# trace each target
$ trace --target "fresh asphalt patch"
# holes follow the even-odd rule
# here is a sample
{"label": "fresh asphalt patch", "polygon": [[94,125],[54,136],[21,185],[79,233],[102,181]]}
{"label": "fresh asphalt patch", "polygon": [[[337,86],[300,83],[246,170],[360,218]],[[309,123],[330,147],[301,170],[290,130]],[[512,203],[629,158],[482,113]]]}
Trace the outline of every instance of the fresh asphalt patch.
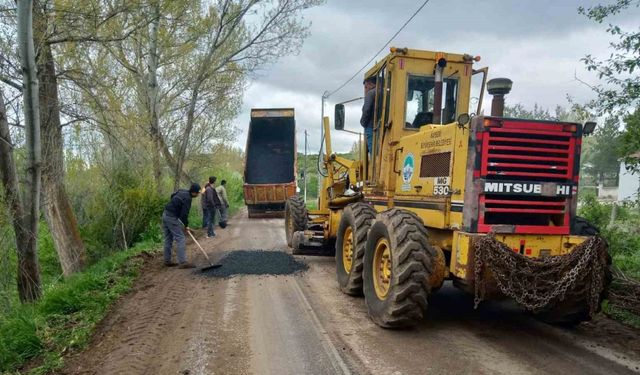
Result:
{"label": "fresh asphalt patch", "polygon": [[292,255],[280,251],[244,250],[237,250],[229,253],[217,262],[222,265],[221,267],[205,271],[201,274],[210,277],[225,278],[237,275],[288,275],[307,270],[309,266],[296,260]]}

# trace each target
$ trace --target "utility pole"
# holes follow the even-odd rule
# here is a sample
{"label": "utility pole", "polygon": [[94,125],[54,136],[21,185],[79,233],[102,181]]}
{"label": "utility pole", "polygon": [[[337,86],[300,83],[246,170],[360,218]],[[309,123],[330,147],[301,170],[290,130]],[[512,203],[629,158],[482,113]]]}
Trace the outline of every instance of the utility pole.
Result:
{"label": "utility pole", "polygon": [[306,129],[304,132],[305,140],[304,151],[305,155],[304,162],[304,171],[303,175],[304,191],[304,200],[306,203],[307,199],[307,147],[308,143],[307,141],[308,133]]}

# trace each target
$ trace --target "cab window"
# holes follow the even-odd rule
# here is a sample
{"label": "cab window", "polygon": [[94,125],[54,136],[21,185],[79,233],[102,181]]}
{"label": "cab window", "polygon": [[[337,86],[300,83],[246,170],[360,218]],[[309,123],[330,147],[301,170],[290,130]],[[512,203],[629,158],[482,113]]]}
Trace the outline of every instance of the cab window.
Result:
{"label": "cab window", "polygon": [[[433,123],[433,117],[435,85],[435,77],[431,76],[408,75],[405,120],[405,128],[410,129],[418,129],[424,125]],[[458,80],[454,78],[444,78],[443,83],[442,110],[442,124],[454,122],[457,108],[458,86]]]}

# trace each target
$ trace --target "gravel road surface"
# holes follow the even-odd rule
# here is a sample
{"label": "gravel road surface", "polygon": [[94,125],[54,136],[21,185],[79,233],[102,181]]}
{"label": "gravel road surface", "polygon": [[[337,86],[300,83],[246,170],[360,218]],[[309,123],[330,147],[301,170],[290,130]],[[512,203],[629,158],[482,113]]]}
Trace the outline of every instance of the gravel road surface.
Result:
{"label": "gravel road surface", "polygon": [[[295,257],[309,268],[290,275],[225,275],[214,277],[194,271],[163,267],[159,256],[146,267],[132,292],[119,301],[98,328],[90,346],[84,352],[68,354],[62,374],[387,374],[623,374],[640,373],[640,333],[603,317],[569,330],[539,323],[510,303],[486,303],[474,311],[471,298],[447,284],[432,298],[426,320],[416,328],[406,331],[383,330],[368,319],[363,299],[342,295],[336,284],[333,259],[325,257]],[[242,211],[213,239],[202,239],[201,243],[215,262],[237,250],[259,250],[291,253],[285,244],[283,219],[248,219]],[[188,247],[198,265],[207,264],[193,246]]]}

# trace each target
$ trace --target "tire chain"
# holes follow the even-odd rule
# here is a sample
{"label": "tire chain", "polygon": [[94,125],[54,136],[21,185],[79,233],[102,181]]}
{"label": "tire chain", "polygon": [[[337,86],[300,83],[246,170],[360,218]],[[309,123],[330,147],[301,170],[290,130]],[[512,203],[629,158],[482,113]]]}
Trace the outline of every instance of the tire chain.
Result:
{"label": "tire chain", "polygon": [[487,279],[492,276],[502,293],[511,298],[528,310],[535,312],[550,308],[566,299],[567,293],[571,293],[571,298],[578,298],[587,302],[591,317],[599,310],[600,297],[605,286],[608,254],[606,241],[599,236],[594,236],[574,248],[571,253],[558,256],[545,256],[538,258],[531,258],[513,251],[505,244],[497,240],[494,234],[490,233],[477,241],[474,247],[475,253],[474,265],[475,287],[474,309],[484,299]]}

